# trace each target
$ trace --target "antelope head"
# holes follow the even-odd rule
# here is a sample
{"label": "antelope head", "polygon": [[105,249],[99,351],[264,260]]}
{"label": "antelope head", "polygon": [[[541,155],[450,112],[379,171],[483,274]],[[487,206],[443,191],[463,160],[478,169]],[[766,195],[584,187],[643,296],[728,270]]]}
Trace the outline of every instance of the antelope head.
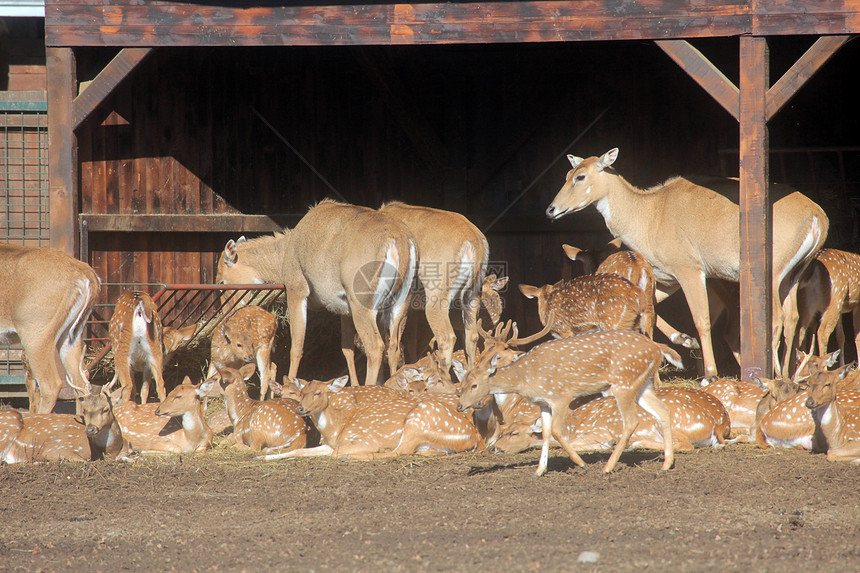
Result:
{"label": "antelope head", "polygon": [[248,240],[243,236],[235,241],[230,239],[226,244],[217,264],[216,279],[216,284],[255,284],[263,282],[259,277],[256,269],[246,263],[240,255],[240,246]]}
{"label": "antelope head", "polygon": [[585,159],[571,155],[567,155],[572,167],[568,173],[564,184],[546,211],[548,219],[557,219],[569,213],[578,211],[605,198],[607,192],[604,185],[599,185],[599,179],[605,170],[614,163],[618,155],[618,148],[613,148],[600,157],[592,157]]}

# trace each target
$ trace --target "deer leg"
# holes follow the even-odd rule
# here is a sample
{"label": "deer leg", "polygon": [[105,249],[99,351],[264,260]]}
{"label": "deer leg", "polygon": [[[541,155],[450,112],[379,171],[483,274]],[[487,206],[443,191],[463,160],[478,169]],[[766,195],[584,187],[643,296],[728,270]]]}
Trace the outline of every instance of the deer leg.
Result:
{"label": "deer leg", "polygon": [[449,372],[456,338],[455,333],[450,321],[450,307],[446,291],[439,289],[427,289],[428,297],[425,308],[426,319],[434,335],[438,347],[439,367],[444,372]]}
{"label": "deer leg", "polygon": [[38,389],[39,397],[35,413],[50,413],[53,409],[63,385],[64,370],[52,340],[36,340],[28,339],[19,336],[24,347],[32,376]]}
{"label": "deer leg", "polygon": [[[792,303],[789,298],[783,317],[783,332],[785,339],[785,354],[781,371],[776,369],[777,363],[775,354],[774,366],[775,368],[774,372],[781,372],[781,376],[786,380],[790,378],[790,371],[796,348],[803,342],[800,333],[797,332],[800,321],[799,311],[796,304]],[[805,328],[801,331],[805,334]]]}
{"label": "deer leg", "polygon": [[394,372],[403,364],[403,349],[402,340],[407,321],[407,316],[410,305],[411,296],[409,296],[399,308],[392,309],[391,318],[389,326],[389,336],[387,354],[390,373]]}
{"label": "deer leg", "polygon": [[711,321],[706,286],[706,279],[704,273],[701,269],[684,269],[682,273],[677,273],[677,277],[686,298],[691,313],[698,332],[702,350],[704,366],[704,376],[708,378],[717,377],[717,372],[711,337]]}
{"label": "deer leg", "polygon": [[542,433],[542,443],[539,464],[535,474],[535,478],[543,475],[547,472],[549,444],[552,432],[552,422],[553,414],[548,405],[540,405],[543,432]]}
{"label": "deer leg", "polygon": [[622,434],[616,443],[612,453],[603,470],[604,474],[612,471],[617,463],[621,454],[626,448],[632,435],[639,423],[639,416],[635,405],[637,390],[634,388],[625,388],[623,380],[613,377],[611,384],[610,391],[615,397],[622,420]]}
{"label": "deer leg", "polygon": [[256,362],[260,380],[260,400],[266,400],[269,396],[269,383],[276,375],[270,371],[276,366],[270,361],[271,351],[271,343],[266,343],[258,349],[255,354]]}
{"label": "deer leg", "polygon": [[464,327],[464,342],[468,368],[473,368],[475,364],[477,353],[477,347],[480,336],[478,330],[477,319],[480,309],[480,299],[474,295],[473,297],[463,302],[464,306],[462,311]]}
{"label": "deer leg", "polygon": [[349,375],[349,382],[351,386],[358,386],[359,384],[355,363],[355,340],[356,330],[353,321],[353,317],[346,315],[341,315],[341,349],[346,361]]}
{"label": "deer leg", "polygon": [[167,395],[163,375],[163,356],[159,350],[158,355],[154,355],[149,364],[152,376],[155,381],[157,395],[160,401],[164,401]]}
{"label": "deer leg", "polygon": [[838,361],[840,366],[844,366],[845,362],[844,358],[845,336],[842,314],[840,314],[835,327],[835,331],[839,353]]}
{"label": "deer leg", "polygon": [[548,433],[559,443],[568,454],[571,460],[579,467],[586,465],[576,450],[568,440],[566,433],[566,416],[560,414],[553,417],[553,425],[549,427],[544,424],[543,428],[549,428],[549,432],[545,430],[544,434]]}
{"label": "deer leg", "polygon": [[[829,340],[837,326],[841,327],[840,320],[841,316],[840,309],[834,304],[830,304],[822,315],[817,333],[819,348],[819,356],[824,356],[827,352]],[[844,332],[843,334],[843,342],[844,340]]]}
{"label": "deer leg", "polygon": [[[151,371],[145,371],[141,373],[142,382],[141,380],[140,400],[141,404],[147,403],[149,397],[151,380],[153,376]],[[160,402],[164,400],[164,396],[160,395],[158,397]],[[156,387],[157,390],[157,384]]]}
{"label": "deer leg", "polygon": [[[665,471],[671,468],[674,462],[674,441],[671,414],[669,409],[663,401],[654,391],[650,384],[643,389],[636,402],[644,409],[659,420],[663,436],[664,458],[664,463],[661,469]],[[682,435],[680,439],[683,449],[693,449],[693,448],[686,436]]]}

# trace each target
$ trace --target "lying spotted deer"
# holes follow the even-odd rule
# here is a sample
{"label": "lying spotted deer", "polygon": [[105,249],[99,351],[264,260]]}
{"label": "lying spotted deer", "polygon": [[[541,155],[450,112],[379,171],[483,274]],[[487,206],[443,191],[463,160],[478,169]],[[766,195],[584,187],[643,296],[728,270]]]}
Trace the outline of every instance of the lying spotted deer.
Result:
{"label": "lying spotted deer", "polygon": [[277,318],[271,313],[258,306],[249,305],[239,308],[230,314],[216,329],[212,336],[210,360],[207,377],[212,377],[218,369],[228,368],[239,369],[245,364],[253,363],[260,374],[260,399],[269,397],[269,386],[276,376],[276,366],[271,360],[271,353],[274,345],[277,328]]}
{"label": "lying spotted deer", "polygon": [[32,374],[27,387],[31,412],[47,413],[53,410],[64,384],[81,387],[86,386],[87,378],[83,364],[83,332],[100,288],[100,279],[90,266],[59,251],[51,249],[0,244],[0,343],[12,343],[20,341],[26,353]]}
{"label": "lying spotted deer", "polygon": [[702,390],[717,398],[728,412],[731,423],[731,431],[736,434],[747,436],[754,436],[754,430],[758,405],[764,396],[766,391],[754,382],[719,378],[715,380],[705,379]]}
{"label": "lying spotted deer", "polygon": [[354,357],[354,336],[358,334],[368,359],[365,385],[377,384],[385,346],[379,328],[380,323],[388,332],[388,363],[393,372],[400,364],[400,336],[409,293],[418,263],[418,251],[415,239],[404,225],[392,217],[368,208],[324,200],[312,208],[293,229],[273,236],[228,242],[219,260],[216,279],[219,284],[240,284],[265,283],[284,284],[286,288],[291,340],[289,376],[292,380],[297,374],[303,350],[308,310],[324,308],[341,316],[341,343],[352,383],[358,385]]}
{"label": "lying spotted deer", "polygon": [[85,427],[75,415],[54,413],[38,414],[30,413],[23,416],[23,426],[7,447],[1,461],[9,464],[27,462],[40,462],[61,460],[86,461],[93,459],[90,444],[85,431]]}
{"label": "lying spotted deer", "polygon": [[433,208],[410,205],[397,201],[384,204],[378,211],[403,223],[412,233],[415,238],[420,256],[418,279],[424,294],[417,301],[423,303],[427,320],[438,347],[440,368],[446,371],[450,369],[456,336],[450,320],[450,312],[453,307],[461,309],[467,364],[474,364],[479,335],[476,329],[477,319],[489,255],[489,245],[481,231],[465,217],[460,214]]}
{"label": "lying spotted deer", "polygon": [[4,458],[5,451],[13,441],[23,426],[23,417],[21,413],[15,410],[0,410],[0,460]]}
{"label": "lying spotted deer", "polygon": [[[541,323],[545,326],[551,324],[553,337],[559,338],[596,330],[638,330],[650,337],[649,326],[646,322],[649,305],[653,313],[653,305],[646,293],[626,279],[614,274],[596,274],[583,276],[549,285],[538,287],[522,284],[518,286],[520,290],[528,299],[536,298],[538,302],[538,312]],[[553,323],[548,323],[549,311],[555,311],[555,319]]]}
{"label": "lying spotted deer", "polygon": [[[844,364],[845,336],[842,324],[842,315],[851,313],[855,335],[855,349],[860,348],[860,255],[830,248],[821,250],[800,277],[797,298],[797,312],[787,312],[785,319],[785,332],[787,352],[794,352],[804,340],[808,331],[814,327],[816,317],[820,317],[816,335],[818,342],[818,356],[826,355],[829,341],[835,330],[841,365]],[[782,374],[783,378],[788,378],[790,365],[788,360],[784,361]]]}
{"label": "lying spotted deer", "polygon": [[[730,421],[723,405],[715,398],[702,392],[683,388],[668,387],[655,390],[656,394],[663,400],[671,412],[673,445],[675,450],[691,450],[697,447],[723,447],[730,432]],[[608,396],[589,401],[568,413],[566,423],[566,431],[570,443],[579,451],[597,450],[602,451],[610,450],[616,442],[622,431],[622,419],[614,397]],[[507,427],[494,445],[499,450],[510,454],[542,444],[542,423],[539,417],[531,424],[520,422]],[[660,450],[664,448],[663,436],[658,427],[656,418],[637,406],[641,422],[630,438],[628,449],[644,448]]]}
{"label": "lying spotted deer", "polygon": [[142,383],[140,389],[140,402],[145,403],[149,400],[150,380],[154,379],[159,400],[165,400],[166,394],[163,372],[164,364],[169,361],[170,356],[186,341],[193,337],[196,326],[192,325],[180,329],[162,328],[162,323],[156,306],[151,296],[144,292],[134,291],[126,291],[118,298],[109,325],[109,334],[114,357],[115,373],[111,384],[118,380],[122,389],[122,400],[130,401],[134,392],[134,373],[142,373]]}
{"label": "lying spotted deer", "polygon": [[132,450],[142,453],[183,453],[202,452],[210,447],[213,434],[203,416],[201,397],[207,394],[212,389],[204,383],[192,385],[187,375],[182,383],[173,389],[161,403],[138,404],[131,402],[122,402],[113,411],[124,436]]}
{"label": "lying spotted deer", "polygon": [[238,370],[231,368],[219,368],[206,382],[212,382],[209,396],[223,396],[229,418],[233,426],[232,438],[221,443],[272,453],[292,450],[306,447],[308,428],[304,420],[296,412],[298,405],[294,400],[280,399],[261,401],[252,399],[248,394],[246,382],[254,373],[256,366],[252,363],[244,366]]}
{"label": "lying spotted deer", "polygon": [[623,420],[623,431],[603,471],[613,470],[631,435],[639,423],[639,416],[635,407],[637,403],[658,418],[665,437],[663,470],[668,470],[673,463],[672,431],[670,413],[664,402],[654,393],[653,382],[664,359],[681,368],[681,359],[675,351],[640,334],[630,331],[612,330],[578,335],[550,341],[537,346],[506,367],[497,369],[497,357],[493,356],[469,371],[461,385],[459,409],[476,407],[487,394],[517,393],[540,406],[543,428],[552,430],[544,432],[540,461],[535,475],[541,476],[546,472],[550,437],[555,438],[578,466],[585,464],[563,434],[566,410],[576,397],[605,391],[616,397]]}
{"label": "lying spotted deer", "polygon": [[311,416],[325,443],[321,446],[265,456],[265,460],[312,456],[326,456],[355,459],[374,459],[414,453],[430,454],[459,452],[483,447],[483,442],[473,424],[441,399],[418,400],[400,392],[381,399],[359,403],[352,393],[344,392],[347,376],[329,382],[315,381],[304,383],[297,381],[302,387],[302,397],[298,413]]}
{"label": "lying spotted deer", "polygon": [[808,382],[807,398],[803,404],[811,411],[812,416],[826,443],[828,460],[860,463],[860,390],[855,389],[849,390],[840,389],[840,383],[848,372],[848,368],[844,366],[834,371],[820,371],[811,376]]}
{"label": "lying spotted deer", "polygon": [[[684,293],[698,332],[703,354],[706,378],[715,377],[717,373],[711,338],[711,319],[708,304],[706,279],[718,278],[738,283],[740,272],[740,236],[737,180],[729,179],[694,180],[676,177],[650,189],[637,189],[611,168],[619,154],[615,147],[600,157],[582,158],[568,155],[571,167],[564,184],[545,212],[549,218],[556,219],[594,204],[603,217],[610,232],[643,256],[652,265],[658,285],[657,303],[664,299],[680,287]],[[783,325],[783,300],[795,298],[798,276],[822,246],[830,224],[824,211],[807,197],[785,186],[771,185],[770,196],[775,198],[773,205],[772,302],[773,354],[775,371],[780,372],[778,353]]]}

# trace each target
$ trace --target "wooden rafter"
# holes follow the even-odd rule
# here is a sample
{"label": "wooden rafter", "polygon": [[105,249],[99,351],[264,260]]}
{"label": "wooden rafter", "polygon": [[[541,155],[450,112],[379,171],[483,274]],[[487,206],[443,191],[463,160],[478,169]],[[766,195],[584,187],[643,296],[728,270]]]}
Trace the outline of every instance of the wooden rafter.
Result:
{"label": "wooden rafter", "polygon": [[73,117],[72,128],[77,129],[81,124],[114,90],[131,72],[151,54],[153,48],[123,48],[114,58],[80,94],[73,101]]}

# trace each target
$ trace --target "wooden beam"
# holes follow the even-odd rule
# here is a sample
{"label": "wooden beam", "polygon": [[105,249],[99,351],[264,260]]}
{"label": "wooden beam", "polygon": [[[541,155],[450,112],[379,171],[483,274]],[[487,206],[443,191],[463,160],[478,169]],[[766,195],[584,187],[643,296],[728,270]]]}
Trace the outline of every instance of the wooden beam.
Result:
{"label": "wooden beam", "polygon": [[767,120],[772,119],[809,79],[844,45],[853,37],[847,35],[827,36],[818,39],[767,92]]}
{"label": "wooden beam", "polygon": [[258,233],[281,232],[284,227],[266,215],[224,214],[176,215],[128,214],[82,214],[81,218],[83,225],[89,233],[96,232],[190,232],[199,233],[203,232],[218,233],[222,232],[239,234],[244,232]]}
{"label": "wooden beam", "polygon": [[739,116],[739,89],[715,66],[698,50],[691,45],[685,40],[656,40],[657,45],[665,52],[724,108],[737,120]]}
{"label": "wooden beam", "polygon": [[49,160],[48,166],[50,213],[50,246],[71,255],[75,254],[75,224],[78,207],[79,167],[77,142],[72,126],[72,104],[76,82],[76,65],[75,54],[71,48],[50,48],[46,48],[46,58],[48,114]]}
{"label": "wooden beam", "polygon": [[131,72],[151,54],[153,48],[124,48],[114,58],[74,100],[73,109],[73,129],[77,129],[81,124],[114,90]]}
{"label": "wooden beam", "polygon": [[741,322],[741,378],[748,381],[756,377],[772,377],[771,329],[772,299],[771,272],[772,264],[772,221],[769,210],[768,193],[769,170],[765,96],[769,82],[769,52],[765,37],[740,37],[740,300]]}

